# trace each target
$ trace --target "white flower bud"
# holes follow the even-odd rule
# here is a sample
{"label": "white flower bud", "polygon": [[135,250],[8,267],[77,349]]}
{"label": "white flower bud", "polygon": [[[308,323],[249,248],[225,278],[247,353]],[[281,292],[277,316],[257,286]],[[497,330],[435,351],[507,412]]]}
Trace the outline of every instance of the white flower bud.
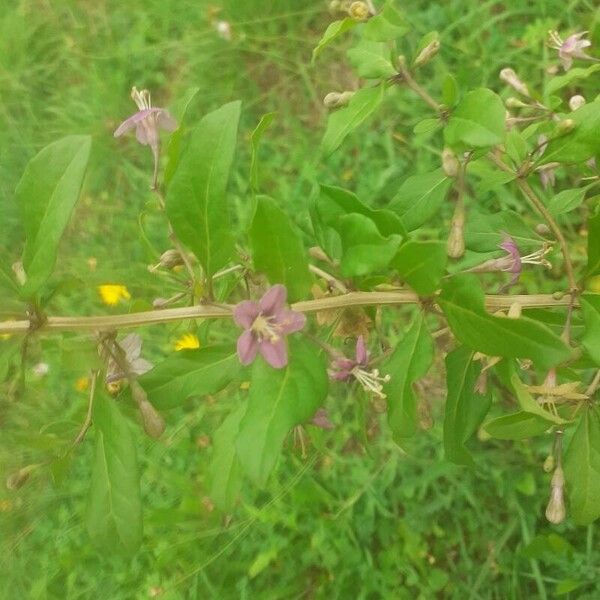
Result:
{"label": "white flower bud", "polygon": [[347,105],[351,98],[353,97],[354,93],[353,91],[345,91],[341,93],[335,92],[331,92],[327,94],[323,100],[324,106],[329,109],[341,107]]}
{"label": "white flower bud", "polygon": [[449,177],[456,177],[460,168],[460,164],[456,156],[453,151],[449,148],[444,148],[442,152],[442,166],[445,174]]}
{"label": "white flower bud", "polygon": [[573,95],[569,100],[569,107],[571,111],[574,111],[585,105],[586,101],[586,99],[581,95]]}
{"label": "white flower bud", "polygon": [[527,85],[518,77],[515,71],[511,68],[505,68],[500,71],[500,79],[509,85],[519,93],[525,96],[529,97],[530,95]]}
{"label": "white flower bud", "polygon": [[434,39],[422,50],[415,59],[414,64],[415,67],[419,67],[424,65],[428,63],[438,52],[440,48],[440,43],[438,39]]}

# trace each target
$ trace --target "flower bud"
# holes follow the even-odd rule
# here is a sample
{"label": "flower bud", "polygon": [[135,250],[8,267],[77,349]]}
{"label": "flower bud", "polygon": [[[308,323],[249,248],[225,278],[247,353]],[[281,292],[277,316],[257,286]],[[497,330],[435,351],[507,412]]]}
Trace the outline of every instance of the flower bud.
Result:
{"label": "flower bud", "polygon": [[548,473],[552,472],[555,466],[555,459],[553,454],[551,452],[546,458],[543,464],[543,468],[544,472]]}
{"label": "flower bud", "polygon": [[573,119],[564,119],[558,123],[556,130],[558,134],[564,134],[568,133],[573,130],[576,124]]}
{"label": "flower bud", "polygon": [[436,38],[424,47],[415,59],[414,64],[415,67],[419,67],[424,65],[428,63],[438,52],[440,48],[440,44],[439,39]]}
{"label": "flower bud", "polygon": [[540,223],[535,226],[535,230],[538,234],[543,236],[548,235],[551,233],[549,228],[547,224],[543,223]]}
{"label": "flower bud", "polygon": [[465,251],[465,244],[464,233],[465,217],[464,208],[461,202],[459,202],[456,207],[451,223],[450,232],[447,243],[447,255],[451,258],[459,258],[463,256]]}
{"label": "flower bud", "polygon": [[142,419],[144,430],[148,436],[154,439],[157,439],[161,436],[165,429],[165,422],[162,416],[153,406],[148,400],[143,400],[138,403]]}
{"label": "flower bud", "polygon": [[22,261],[18,261],[12,264],[12,268],[18,283],[22,286],[26,284],[27,278],[23,265]]}
{"label": "flower bud", "polygon": [[548,521],[554,524],[558,524],[562,522],[566,516],[566,512],[564,500],[564,474],[562,469],[559,465],[555,470],[551,482],[551,490],[549,502],[546,509],[545,515]]}
{"label": "flower bud", "polygon": [[530,106],[530,105],[522,101],[515,97],[508,97],[505,102],[505,106],[508,108],[526,108]]}
{"label": "flower bud", "polygon": [[581,95],[573,95],[569,100],[569,108],[573,111],[574,111],[585,105],[586,101],[586,99]]}
{"label": "flower bud", "polygon": [[442,152],[442,166],[445,174],[449,177],[456,177],[460,168],[460,164],[453,151],[449,148],[444,148]]}
{"label": "flower bud", "polygon": [[365,2],[361,1],[354,1],[350,6],[348,12],[350,17],[356,21],[364,21],[368,19],[370,14],[369,7]]}
{"label": "flower bud", "polygon": [[350,100],[353,96],[355,92],[351,91],[345,91],[341,93],[335,92],[331,92],[326,95],[323,101],[324,106],[329,109],[341,107],[346,106]]}
{"label": "flower bud", "polygon": [[160,258],[160,265],[165,268],[170,269],[176,266],[183,264],[183,260],[181,255],[179,251],[174,249],[169,249],[162,254]]}
{"label": "flower bud", "polygon": [[500,71],[500,79],[506,83],[514,89],[519,93],[529,98],[530,94],[526,84],[519,78],[514,70],[510,68],[505,68]]}
{"label": "flower bud", "polygon": [[39,465],[35,464],[31,464],[24,467],[13,473],[9,474],[6,480],[6,486],[8,490],[13,491],[20,489],[28,480],[31,474]]}

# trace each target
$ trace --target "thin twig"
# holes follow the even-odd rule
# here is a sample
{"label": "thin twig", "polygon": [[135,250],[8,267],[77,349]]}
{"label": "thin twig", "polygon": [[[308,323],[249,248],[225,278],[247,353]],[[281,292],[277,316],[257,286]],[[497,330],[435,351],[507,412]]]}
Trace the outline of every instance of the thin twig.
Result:
{"label": "thin twig", "polygon": [[[79,331],[111,331],[128,328],[192,319],[232,318],[233,305],[212,303],[191,306],[115,315],[78,317],[69,317],[59,316],[49,317],[37,329],[42,332]],[[390,291],[388,292],[351,292],[346,294],[299,302],[292,305],[293,309],[299,312],[310,313],[353,306],[389,306],[421,303],[419,296],[411,291]],[[568,307],[572,301],[568,295],[558,298],[551,294],[532,294],[528,295],[485,295],[485,306],[492,311],[509,308],[515,301],[525,308]],[[0,334],[5,333],[10,334],[27,333],[31,326],[29,319],[25,320],[0,322]],[[578,306],[577,299],[573,299],[573,305]]]}
{"label": "thin twig", "polygon": [[88,407],[85,419],[79,432],[73,442],[73,446],[76,446],[82,442],[92,423],[93,406],[98,375],[98,371],[93,369],[90,385],[90,390],[88,403]]}
{"label": "thin twig", "polygon": [[591,397],[600,387],[600,369],[598,369],[592,381],[586,390],[585,393],[588,397]]}

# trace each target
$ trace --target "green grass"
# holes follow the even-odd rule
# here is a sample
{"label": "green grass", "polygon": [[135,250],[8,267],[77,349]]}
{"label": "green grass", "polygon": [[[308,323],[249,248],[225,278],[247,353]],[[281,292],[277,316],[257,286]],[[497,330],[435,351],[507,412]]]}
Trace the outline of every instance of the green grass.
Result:
{"label": "green grass", "polygon": [[[0,595],[4,598],[147,598],[160,589],[162,598],[340,598],[553,598],[559,581],[572,579],[584,585],[566,598],[598,598],[600,561],[596,531],[565,524],[552,529],[543,517],[549,479],[541,469],[550,441],[525,444],[478,442],[480,462],[473,472],[442,461],[440,416],[442,392],[433,379],[425,390],[437,423],[406,456],[391,442],[382,417],[357,394],[336,393],[330,408],[338,428],[332,435],[311,430],[305,458],[290,438],[277,475],[264,493],[246,487],[241,504],[227,520],[205,501],[208,452],[196,442],[211,433],[239,398],[218,398],[214,404],[199,402],[169,414],[166,437],[156,444],[137,434],[143,470],[142,489],[146,524],[143,549],[131,560],[99,554],[90,544],[82,521],[92,453],[91,438],[80,447],[64,476],[40,473],[18,492],[0,491]],[[147,308],[154,297],[165,294],[165,285],[145,270],[167,246],[166,231],[149,190],[151,154],[132,139],[114,140],[111,132],[132,110],[130,86],[151,88],[157,105],[171,106],[192,88],[200,88],[191,112],[194,118],[232,99],[243,99],[244,113],[232,193],[236,216],[243,222],[248,210],[249,135],[263,113],[278,112],[261,145],[261,189],[286,206],[301,228],[309,228],[306,203],[316,180],[350,187],[369,203],[385,204],[407,174],[439,164],[439,156],[428,138],[413,136],[412,127],[429,114],[407,91],[396,92],[376,120],[351,136],[341,152],[322,162],[316,155],[326,116],[320,100],[328,91],[355,88],[358,84],[344,62],[344,42],[326,51],[315,67],[310,66],[310,52],[331,18],[324,2],[224,0],[218,17],[232,22],[233,41],[219,40],[209,20],[210,3],[200,0],[61,1],[31,0],[0,5],[0,222],[4,223],[0,249],[3,267],[19,259],[23,240],[13,193],[27,160],[45,144],[69,133],[92,133],[95,145],[82,199],[61,250],[59,272],[62,283],[50,310],[57,313],[104,313],[94,286],[101,282],[131,284],[132,308]],[[453,73],[462,89],[485,85],[501,90],[497,77],[500,67],[516,66],[527,81],[540,82],[547,53],[542,44],[547,29],[590,30],[598,47],[598,12],[591,1],[429,2],[421,0],[406,8],[412,29],[405,45],[407,54],[423,34],[437,28],[443,44],[439,60],[426,68],[423,85],[436,97],[446,72]],[[46,337],[31,348],[31,364],[43,359],[52,365],[49,377],[39,382],[27,371],[28,393],[15,403],[0,398],[0,467],[5,473],[42,458],[77,431],[86,409],[86,395],[74,390],[74,381],[83,374],[76,360],[60,361],[66,350]],[[142,332],[152,356],[165,355],[181,328],[167,327]],[[152,248],[140,241],[139,222]],[[90,256],[98,260],[95,271],[87,267]],[[360,426],[367,413],[369,430]]]}

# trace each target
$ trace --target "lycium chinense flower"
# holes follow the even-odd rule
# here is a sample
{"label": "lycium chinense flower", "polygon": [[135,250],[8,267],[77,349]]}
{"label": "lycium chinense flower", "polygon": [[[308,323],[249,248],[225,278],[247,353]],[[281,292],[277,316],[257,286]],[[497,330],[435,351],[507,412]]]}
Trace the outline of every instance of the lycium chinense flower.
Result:
{"label": "lycium chinense flower", "polygon": [[553,49],[558,50],[559,58],[565,72],[570,69],[575,58],[586,60],[593,60],[595,59],[585,53],[584,49],[591,46],[591,41],[582,38],[587,34],[587,31],[579,32],[571,35],[563,41],[559,36],[557,31],[549,31],[550,45]]}
{"label": "lycium chinense flower", "polygon": [[302,329],[306,321],[305,315],[294,311],[286,307],[287,291],[285,286],[278,284],[270,288],[258,302],[252,301],[243,301],[235,306],[233,314],[236,324],[244,329],[237,342],[237,350],[239,359],[242,364],[247,365],[254,361],[258,352],[273,368],[284,368],[288,362],[288,354],[285,336]]}
{"label": "lycium chinense flower", "polygon": [[133,376],[142,375],[153,368],[152,363],[142,358],[141,357],[142,338],[137,334],[133,333],[128,335],[119,342],[115,342],[116,350],[123,353],[123,359],[127,366],[127,372],[125,372],[123,367],[112,357],[109,358],[107,367],[106,380],[108,384]]}
{"label": "lycium chinense flower", "polygon": [[383,384],[391,380],[389,375],[381,376],[377,368],[368,370],[369,354],[366,348],[363,336],[361,335],[357,339],[354,359],[350,359],[343,356],[335,358],[332,362],[329,371],[330,378],[340,381],[346,381],[354,379],[362,386],[364,390],[377,396],[382,399],[387,398],[383,390]]}
{"label": "lycium chinense flower", "polygon": [[138,91],[136,87],[132,87],[131,96],[139,110],[120,125],[113,134],[117,138],[135,127],[137,141],[143,145],[149,145],[152,151],[154,159],[154,171],[152,188],[155,188],[157,184],[159,157],[159,127],[168,131],[174,131],[177,127],[177,123],[167,110],[156,107],[152,107],[150,94],[148,90],[144,90]]}

